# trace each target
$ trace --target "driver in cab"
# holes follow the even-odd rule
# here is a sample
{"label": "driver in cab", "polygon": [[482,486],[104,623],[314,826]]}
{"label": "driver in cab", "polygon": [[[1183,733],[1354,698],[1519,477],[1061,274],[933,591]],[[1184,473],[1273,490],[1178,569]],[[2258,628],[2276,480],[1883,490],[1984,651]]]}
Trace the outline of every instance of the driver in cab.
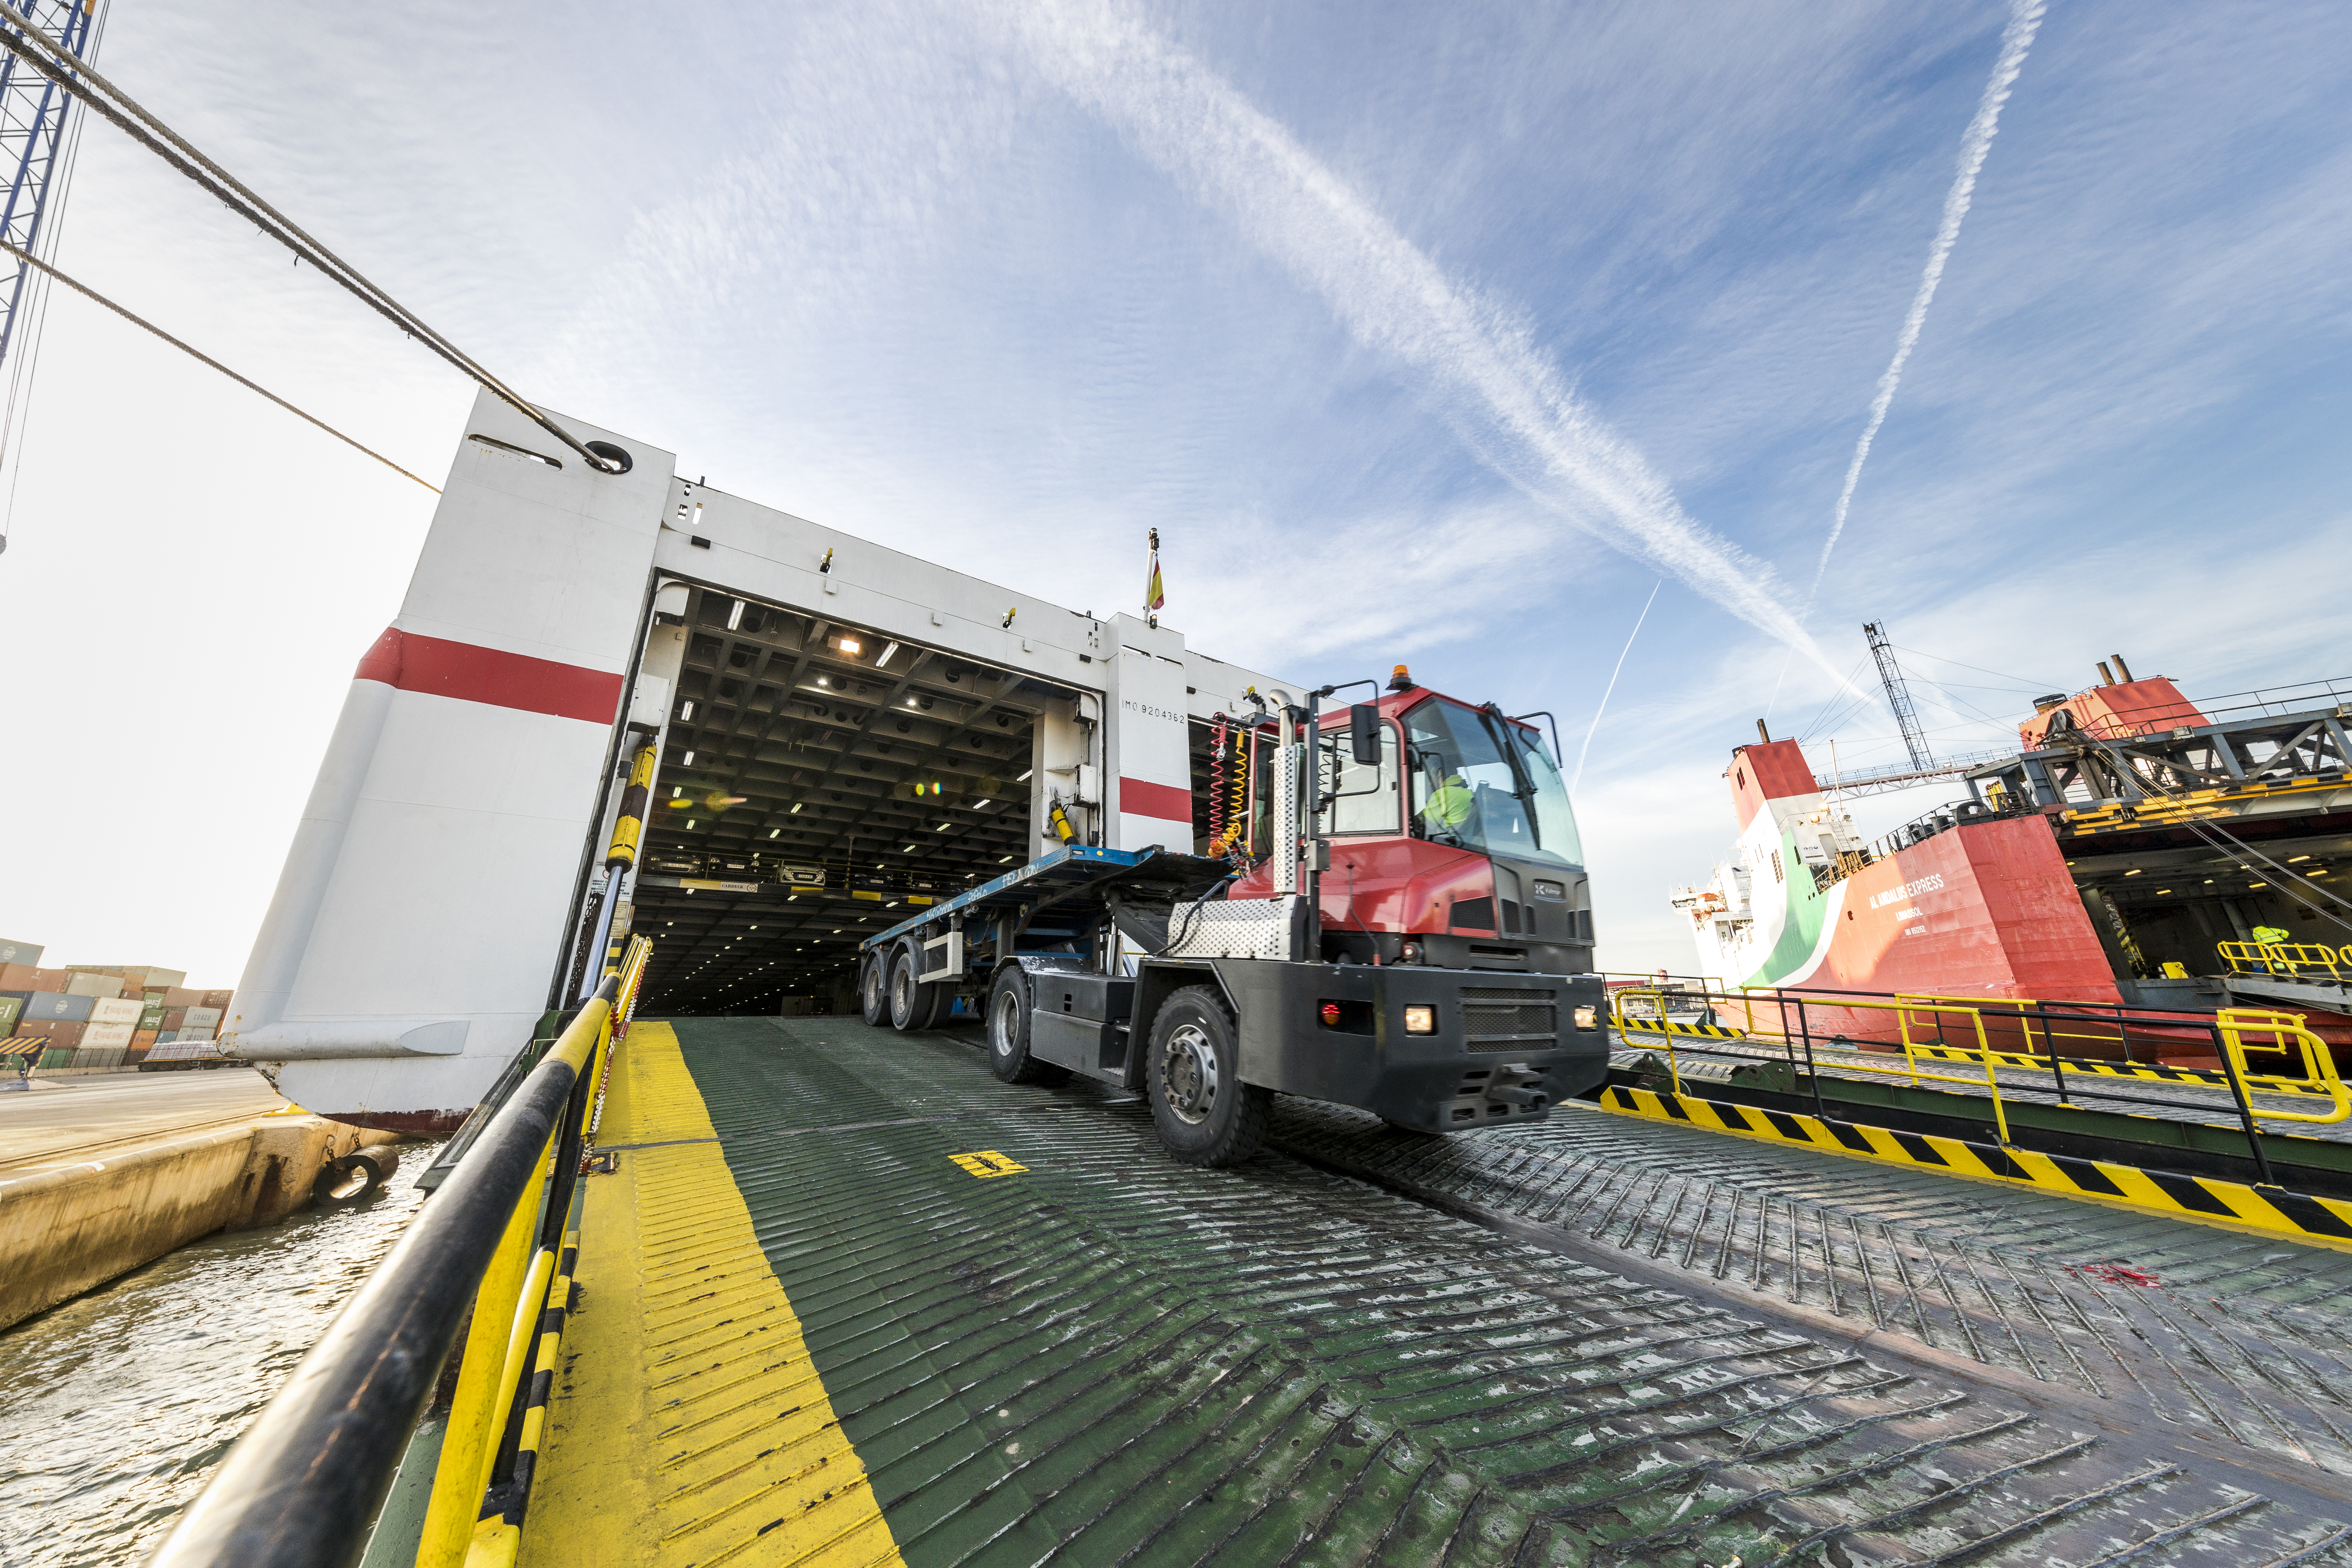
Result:
{"label": "driver in cab", "polygon": [[1453,836],[1474,816],[1476,805],[1475,795],[1459,773],[1448,773],[1441,787],[1432,793],[1421,809],[1421,813],[1431,830]]}

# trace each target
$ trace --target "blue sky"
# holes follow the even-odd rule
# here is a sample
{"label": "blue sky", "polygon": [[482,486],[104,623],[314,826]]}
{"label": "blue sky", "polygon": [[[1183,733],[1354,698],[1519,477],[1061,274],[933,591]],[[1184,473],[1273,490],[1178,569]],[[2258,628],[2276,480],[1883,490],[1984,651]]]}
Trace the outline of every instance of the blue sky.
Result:
{"label": "blue sky", "polygon": [[[1644,598],[1662,588],[1594,742],[1580,796],[1608,967],[1686,963],[1666,886],[1701,878],[1732,831],[1718,772],[1759,715],[1860,767],[1900,754],[1882,710],[1833,718],[1867,618],[1893,627],[1941,747],[1993,745],[2032,692],[2083,685],[2109,651],[2205,694],[2335,674],[2347,572],[2346,256],[2352,227],[2352,15],[2339,5],[2053,3],[2038,20],[1804,631],[1795,629],[1840,491],[1928,258],[2013,5],[842,5],[523,12],[254,6],[226,29],[216,7],[124,3],[112,12],[101,65],[121,83],[530,396],[676,449],[719,487],[1099,610],[1135,596],[1145,529],[1162,531],[1171,623],[1205,650],[1304,677],[1349,679],[1405,659],[1441,689],[1558,712],[1572,755]],[[222,984],[240,967],[352,662],[395,608],[433,499],[70,300],[51,308],[33,420],[17,453],[0,660],[18,702],[17,756],[71,758],[0,779],[0,807],[30,831],[0,886],[0,931],[76,962],[179,962]],[[83,145],[60,264],[430,478],[448,462],[469,389],[101,125]],[[1933,789],[1863,806],[1871,833],[1936,804]]]}

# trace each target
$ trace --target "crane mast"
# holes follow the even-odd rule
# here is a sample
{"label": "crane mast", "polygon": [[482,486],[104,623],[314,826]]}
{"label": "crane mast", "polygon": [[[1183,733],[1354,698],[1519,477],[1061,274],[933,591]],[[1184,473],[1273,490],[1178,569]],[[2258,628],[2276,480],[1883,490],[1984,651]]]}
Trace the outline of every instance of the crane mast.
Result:
{"label": "crane mast", "polygon": [[1867,623],[1864,627],[1868,646],[1874,658],[1892,711],[1895,719],[1914,768],[1925,770],[1935,764],[1922,727],[1889,641],[1880,623]]}
{"label": "crane mast", "polygon": [[[70,100],[63,89],[32,69],[14,54],[0,54],[0,164],[10,181],[4,205],[0,205],[0,238],[24,250],[38,253],[45,216],[49,216]],[[87,59],[97,20],[98,0],[30,0],[20,7],[36,26],[57,40],[78,59]],[[7,279],[0,291],[0,365],[18,342],[32,269],[13,257],[0,258],[0,275]]]}

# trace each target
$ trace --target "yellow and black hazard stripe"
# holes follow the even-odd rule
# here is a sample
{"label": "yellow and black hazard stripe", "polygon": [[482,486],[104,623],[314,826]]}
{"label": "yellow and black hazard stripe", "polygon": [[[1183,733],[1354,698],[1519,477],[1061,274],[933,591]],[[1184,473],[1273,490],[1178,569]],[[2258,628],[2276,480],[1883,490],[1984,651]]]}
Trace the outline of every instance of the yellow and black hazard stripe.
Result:
{"label": "yellow and black hazard stripe", "polygon": [[636,752],[621,802],[605,864],[608,869],[633,867],[639,847],[655,772],[656,746],[650,740]]}
{"label": "yellow and black hazard stripe", "polygon": [[[2229,1087],[2228,1076],[2220,1070],[2165,1067],[2160,1065],[2063,1058],[2064,1071],[2095,1075],[2175,1082],[2222,1089]],[[2326,1089],[2315,1085],[2265,1079],[2258,1075],[2248,1086],[2257,1093],[2326,1095]],[[2052,1072],[2050,1058],[2024,1054],[1989,1052],[1991,1060],[1998,1067]],[[1939,1060],[1978,1063],[1982,1057],[1974,1050],[1938,1047],[1920,1046],[1912,1047],[1916,1055]]]}
{"label": "yellow and black hazard stripe", "polygon": [[579,1232],[567,1233],[541,1316],[527,1387],[518,1447],[509,1484],[492,1489],[474,1535],[476,1543],[491,1542],[493,1557],[512,1563],[538,1460],[545,1445],[547,1408],[554,1385],[579,1247]]}
{"label": "yellow and black hazard stripe", "polygon": [[1745,1031],[1724,1026],[1675,1022],[1671,1020],[1645,1020],[1620,1016],[1614,1023],[1620,1033],[1662,1034],[1678,1037],[1725,1039],[1744,1039],[1748,1037]]}
{"label": "yellow and black hazard stripe", "polygon": [[1602,1090],[1598,1103],[1606,1110],[1966,1177],[2003,1182],[2068,1196],[2352,1250],[2352,1202],[2221,1180],[1875,1127],[1612,1084]]}

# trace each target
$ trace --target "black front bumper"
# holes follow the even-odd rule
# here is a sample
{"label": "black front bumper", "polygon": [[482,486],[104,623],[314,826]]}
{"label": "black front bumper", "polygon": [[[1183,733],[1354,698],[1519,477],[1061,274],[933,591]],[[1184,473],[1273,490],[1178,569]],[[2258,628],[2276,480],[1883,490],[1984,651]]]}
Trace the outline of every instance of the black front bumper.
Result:
{"label": "black front bumper", "polygon": [[[1609,1067],[1603,986],[1600,976],[1438,969],[1417,965],[1370,966],[1213,960],[1197,966],[1213,971],[1239,1012],[1242,1079],[1285,1092],[1365,1109],[1404,1127],[1433,1133],[1541,1120],[1553,1103],[1588,1092],[1605,1080]],[[1435,1031],[1421,1035],[1406,1029],[1407,1006],[1429,1006],[1434,1015]],[[1327,1001],[1341,1005],[1341,1026],[1326,1026],[1319,1016]],[[1577,1009],[1589,1007],[1595,1027],[1578,1028]]]}

